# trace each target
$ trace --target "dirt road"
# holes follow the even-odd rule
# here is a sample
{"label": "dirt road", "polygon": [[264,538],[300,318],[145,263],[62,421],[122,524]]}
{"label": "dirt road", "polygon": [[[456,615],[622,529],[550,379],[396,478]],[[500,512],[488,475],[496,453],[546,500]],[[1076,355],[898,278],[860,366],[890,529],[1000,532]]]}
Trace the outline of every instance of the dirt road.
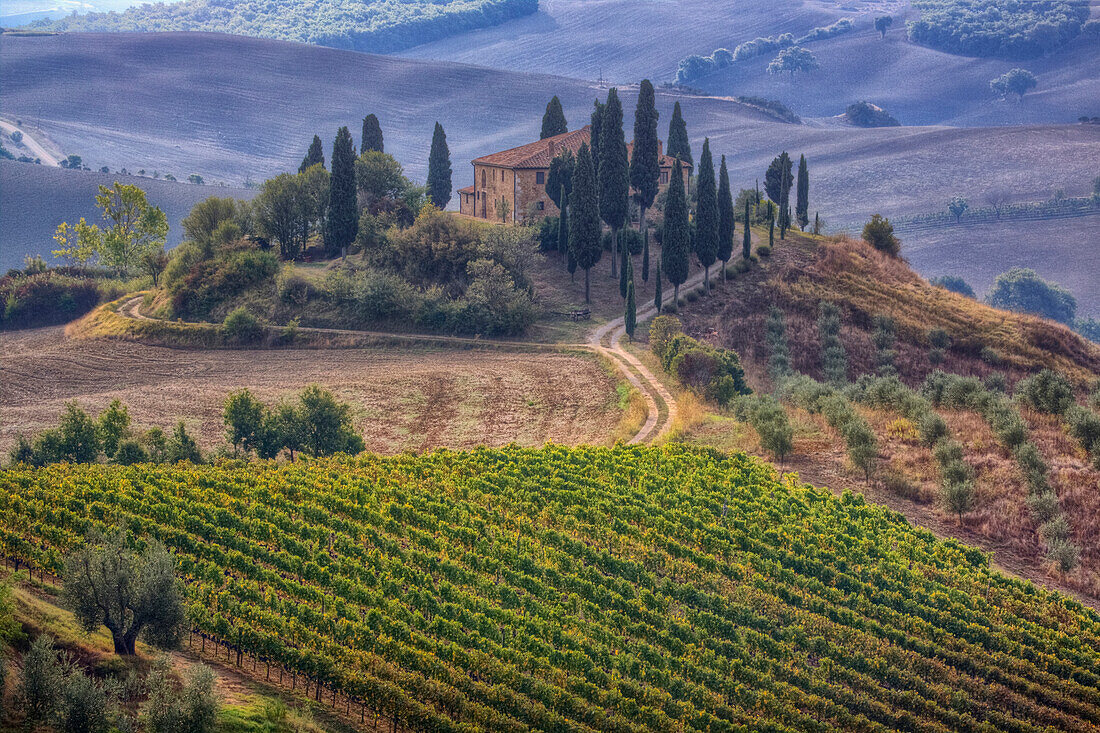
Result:
{"label": "dirt road", "polygon": [[23,135],[21,142],[34,156],[40,160],[43,165],[58,166],[61,160],[50,152],[26,130],[17,126],[13,123],[0,118],[0,128],[5,132],[6,136],[10,136],[11,132],[20,131]]}

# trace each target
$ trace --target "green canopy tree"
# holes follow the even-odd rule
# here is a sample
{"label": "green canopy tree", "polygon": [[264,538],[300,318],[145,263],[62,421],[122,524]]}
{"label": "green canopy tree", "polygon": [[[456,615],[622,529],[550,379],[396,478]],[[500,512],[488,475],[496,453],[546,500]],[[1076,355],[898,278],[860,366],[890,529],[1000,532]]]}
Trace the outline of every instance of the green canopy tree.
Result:
{"label": "green canopy tree", "polygon": [[[551,161],[546,178],[545,188],[548,195],[558,208],[561,209],[568,204],[568,197],[572,188],[572,181],[576,160],[575,156],[572,151],[566,148],[557,154]],[[564,188],[564,196],[561,194]]]}
{"label": "green canopy tree", "polygon": [[765,192],[770,200],[781,207],[789,196],[789,191],[793,181],[792,168],[792,162],[789,154],[785,151],[771,161],[766,171],[764,185]]}
{"label": "green canopy tree", "polygon": [[615,88],[610,88],[601,123],[598,170],[599,191],[598,198],[601,219],[611,228],[612,240],[611,275],[615,278],[618,253],[618,233],[625,223],[629,210],[629,164],[623,128],[623,109]]}
{"label": "green canopy tree", "polygon": [[744,210],[744,229],[742,247],[742,255],[744,260],[748,261],[751,255],[751,220],[750,201],[746,198]]}
{"label": "green canopy tree", "polygon": [[709,144],[709,138],[705,138],[699,163],[696,191],[697,204],[695,222],[695,254],[704,269],[704,292],[709,293],[709,268],[716,260],[718,251],[719,221],[718,203],[713,162]]}
{"label": "green canopy tree", "polygon": [[655,93],[652,83],[647,79],[641,82],[634,120],[634,133],[633,148],[630,159],[630,185],[634,191],[634,197],[639,207],[639,232],[642,236],[644,244],[643,281],[648,280],[648,231],[646,219],[647,210],[653,203],[658,192],[659,182],[659,144],[657,131],[658,115],[655,105]]}
{"label": "green canopy tree", "polygon": [[427,184],[429,201],[440,209],[444,209],[450,200],[452,192],[452,170],[448,147],[444,130],[440,123],[436,121],[429,156]]}
{"label": "green canopy tree", "polygon": [[346,254],[347,247],[355,240],[358,227],[358,213],[356,197],[356,188],[355,155],[351,137],[348,127],[344,126],[339,129],[333,145],[327,213],[325,220],[323,241],[326,251],[331,255]]}
{"label": "green canopy tree", "polygon": [[324,166],[324,158],[322,141],[318,135],[314,135],[313,139],[305,156],[299,168],[300,173],[317,164]]}
{"label": "green canopy tree", "polygon": [[678,295],[680,285],[686,281],[689,269],[690,239],[690,226],[686,196],[683,181],[683,171],[681,162],[678,158],[674,164],[671,181],[668,189],[662,240],[662,269],[666,277],[674,287],[674,302],[678,308],[679,299]]}
{"label": "green canopy tree", "polygon": [[682,115],[680,104],[677,100],[674,106],[673,114],[670,123],[668,135],[667,152],[669,156],[677,158],[690,166],[694,165],[691,149],[685,122]]}
{"label": "green canopy tree", "polygon": [[551,98],[546,107],[542,121],[542,126],[540,135],[540,139],[544,139],[568,132],[568,126],[559,97],[555,95]]}
{"label": "green canopy tree", "polygon": [[63,222],[57,229],[55,238],[62,246],[53,253],[57,256],[80,261],[82,265],[90,262],[92,252],[104,264],[120,274],[140,267],[145,253],[164,247],[169,227],[166,216],[160,208],[150,205],[145,192],[139,186],[116,183],[111,187],[100,185],[95,200],[102,213],[104,226],[89,225],[82,219],[74,228]]}
{"label": "green canopy tree", "polygon": [[569,248],[572,258],[576,265],[585,271],[585,302],[590,304],[590,270],[602,258],[601,229],[599,211],[597,200],[597,183],[595,167],[587,144],[582,144],[578,151],[569,206],[571,217],[569,232]]}
{"label": "green canopy tree", "polygon": [[726,279],[726,268],[732,255],[732,242],[735,231],[735,216],[734,205],[725,156],[721,157],[717,197],[718,213],[718,246],[716,255],[718,260],[722,262],[723,281]]}
{"label": "green canopy tree", "polygon": [[884,39],[888,29],[893,25],[893,18],[890,16],[880,16],[874,18],[874,28],[880,32],[882,38]]}
{"label": "green canopy tree", "polygon": [[383,135],[379,121],[375,114],[369,114],[363,121],[360,154],[370,151],[375,151],[380,153],[384,153],[384,144]]}
{"label": "green canopy tree", "polygon": [[807,163],[803,153],[800,158],[797,181],[795,214],[800,230],[804,230],[809,223],[808,210],[809,180]]}

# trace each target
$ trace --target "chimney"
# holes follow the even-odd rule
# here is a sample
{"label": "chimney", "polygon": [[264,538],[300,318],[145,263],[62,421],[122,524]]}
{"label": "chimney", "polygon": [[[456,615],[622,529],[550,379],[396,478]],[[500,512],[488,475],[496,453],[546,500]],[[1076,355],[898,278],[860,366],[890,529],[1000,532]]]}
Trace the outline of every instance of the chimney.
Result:
{"label": "chimney", "polygon": [[660,157],[664,155],[663,150],[663,143],[664,142],[659,139],[658,140],[658,156]]}
{"label": "chimney", "polygon": [[548,155],[552,160],[555,156],[557,148],[556,142],[551,138],[548,142]]}

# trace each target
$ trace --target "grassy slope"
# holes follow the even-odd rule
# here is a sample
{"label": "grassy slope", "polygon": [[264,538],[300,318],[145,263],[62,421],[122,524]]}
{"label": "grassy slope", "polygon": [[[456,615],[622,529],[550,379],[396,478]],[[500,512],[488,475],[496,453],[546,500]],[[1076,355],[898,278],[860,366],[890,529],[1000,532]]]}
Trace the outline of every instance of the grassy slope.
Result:
{"label": "grassy slope", "polygon": [[[1003,729],[1017,721],[1083,732],[1100,720],[1100,615],[1058,596],[989,570],[986,557],[912,527],[890,511],[784,480],[758,461],[678,448],[563,449],[553,447],[257,467],[54,468],[34,474],[0,473],[0,514],[5,527],[33,541],[46,507],[66,504],[73,513],[53,514],[51,542],[69,543],[89,500],[106,523],[129,511],[154,520],[189,569],[207,580],[191,585],[204,625],[243,624],[252,632],[336,658],[339,679],[393,679],[407,694],[405,719],[434,717],[431,727],[442,728],[456,710],[473,729],[544,728],[567,721],[570,729],[712,728],[722,720],[759,728],[769,722],[803,731],[819,720],[827,729],[876,730],[916,726],[929,730],[958,730],[984,723]],[[190,548],[218,549],[228,539],[195,520],[213,502],[223,523],[233,522],[235,548],[268,556],[275,566],[234,565],[256,576],[256,591],[212,568]],[[361,585],[298,579],[271,547],[299,556],[312,537],[327,538],[333,549],[322,575],[368,578]],[[283,612],[319,614],[321,587],[334,624],[284,623]],[[258,605],[237,597],[272,591],[280,584],[280,603]],[[286,529],[270,534],[270,520]]]}

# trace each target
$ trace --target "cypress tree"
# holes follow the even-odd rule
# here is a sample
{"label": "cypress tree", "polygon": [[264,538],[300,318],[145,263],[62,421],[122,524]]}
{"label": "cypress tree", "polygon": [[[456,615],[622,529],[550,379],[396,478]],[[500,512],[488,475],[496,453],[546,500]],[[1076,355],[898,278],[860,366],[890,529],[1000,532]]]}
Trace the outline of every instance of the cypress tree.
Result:
{"label": "cypress tree", "polygon": [[615,88],[610,88],[601,121],[598,167],[599,191],[598,198],[601,218],[610,227],[612,234],[612,278],[616,275],[619,240],[618,234],[625,222],[629,211],[629,166],[623,128],[623,110]]}
{"label": "cypress tree", "polygon": [[820,222],[819,212],[815,212],[814,224],[813,229],[813,233],[816,235],[820,234],[821,227]]}
{"label": "cypress tree", "polygon": [[632,264],[631,259],[628,253],[628,247],[624,245],[620,247],[620,291],[621,297],[626,298],[628,281],[630,275],[629,270]]}
{"label": "cypress tree", "polygon": [[605,109],[605,105],[598,100],[594,100],[594,109],[590,118],[590,151],[594,166],[598,174],[599,154],[599,147],[601,139],[602,127],[602,122]]}
{"label": "cypress tree", "polygon": [[805,229],[809,222],[808,211],[808,198],[809,184],[807,163],[803,153],[800,158],[797,181],[795,214],[797,222],[801,230]]}
{"label": "cypress tree", "polygon": [[351,135],[347,127],[343,126],[338,131],[333,146],[328,204],[323,237],[325,249],[331,255],[346,254],[346,249],[356,238],[358,227],[358,213],[356,197],[355,158]]}
{"label": "cypress tree", "polygon": [[633,273],[631,271],[627,289],[625,314],[624,321],[626,333],[631,340],[633,340],[636,328],[636,299]]}
{"label": "cypress tree", "polygon": [[791,176],[792,163],[788,153],[784,151],[772,161],[766,171],[764,186],[766,194],[771,201],[783,208],[785,202],[789,197],[789,189],[793,180]]}
{"label": "cypress tree", "polygon": [[662,292],[662,272],[660,263],[658,262],[656,267],[655,280],[655,290],[654,305],[656,309],[657,315],[660,315],[662,308],[663,293]]}
{"label": "cypress tree", "polygon": [[563,184],[560,190],[560,200],[566,204],[561,207],[558,223],[558,251],[563,256],[567,256],[569,248],[568,231],[568,203],[566,191]]}
{"label": "cypress tree", "polygon": [[363,121],[360,153],[371,151],[384,152],[384,144],[383,135],[379,121],[375,114],[369,114]]}
{"label": "cypress tree", "polygon": [[[546,178],[546,190],[548,195],[559,209],[568,204],[568,196],[571,190],[572,180],[575,164],[575,156],[571,150],[565,148],[552,159]],[[561,196],[563,188],[565,196]]]}
{"label": "cypress tree", "polygon": [[643,248],[642,269],[642,279],[644,283],[647,283],[649,278],[650,260],[650,254],[648,236],[644,240]]}
{"label": "cypress tree", "polygon": [[303,172],[314,165],[319,164],[324,165],[323,145],[319,136],[314,135],[313,139],[299,169],[299,173]]}
{"label": "cypress tree", "polygon": [[678,158],[689,165],[694,164],[685,123],[681,110],[680,104],[677,100],[674,106],[673,115],[669,126],[667,150],[669,156]]}
{"label": "cypress tree", "polygon": [[672,178],[668,191],[662,241],[662,269],[665,275],[674,286],[674,302],[678,308],[678,294],[680,285],[686,281],[689,268],[690,240],[690,225],[685,190],[684,190],[682,166],[678,158],[673,167]]}
{"label": "cypress tree", "polygon": [[601,229],[599,211],[597,200],[597,181],[595,168],[587,144],[582,144],[578,152],[569,204],[572,219],[569,231],[570,252],[577,265],[585,271],[585,302],[590,304],[590,270],[602,257]]}
{"label": "cypress tree", "polygon": [[717,195],[713,162],[709,144],[709,138],[706,138],[702,149],[697,177],[696,193],[697,193],[695,253],[700,263],[704,268],[704,292],[709,294],[709,268],[716,260],[718,249],[718,238],[719,216]]}
{"label": "cypress tree", "polygon": [[[658,114],[655,105],[655,95],[652,83],[648,79],[641,82],[634,120],[634,133],[633,148],[630,160],[630,184],[634,191],[634,197],[639,206],[639,233],[643,236],[646,260],[648,256],[648,228],[646,224],[647,209],[652,205],[659,189],[659,145],[657,132]],[[647,267],[644,260],[643,267],[643,281],[647,280]]]}
{"label": "cypress tree", "polygon": [[444,130],[440,123],[436,122],[431,145],[429,158],[427,184],[429,200],[440,209],[444,209],[451,198],[452,192],[452,172],[449,151]]}
{"label": "cypress tree", "polygon": [[742,254],[744,260],[748,261],[751,255],[751,233],[750,204],[747,198],[745,202],[744,221],[744,228]]}
{"label": "cypress tree", "polygon": [[542,121],[542,126],[540,135],[540,139],[544,139],[564,133],[568,131],[568,127],[561,103],[556,94],[548,103]]}
{"label": "cypress tree", "polygon": [[776,221],[776,210],[774,205],[769,202],[769,247],[774,247],[774,232]]}
{"label": "cypress tree", "polygon": [[726,268],[732,255],[732,241],[735,231],[735,218],[734,205],[725,156],[721,158],[717,199],[719,217],[718,224],[718,240],[717,259],[722,262],[723,281],[726,279]]}

